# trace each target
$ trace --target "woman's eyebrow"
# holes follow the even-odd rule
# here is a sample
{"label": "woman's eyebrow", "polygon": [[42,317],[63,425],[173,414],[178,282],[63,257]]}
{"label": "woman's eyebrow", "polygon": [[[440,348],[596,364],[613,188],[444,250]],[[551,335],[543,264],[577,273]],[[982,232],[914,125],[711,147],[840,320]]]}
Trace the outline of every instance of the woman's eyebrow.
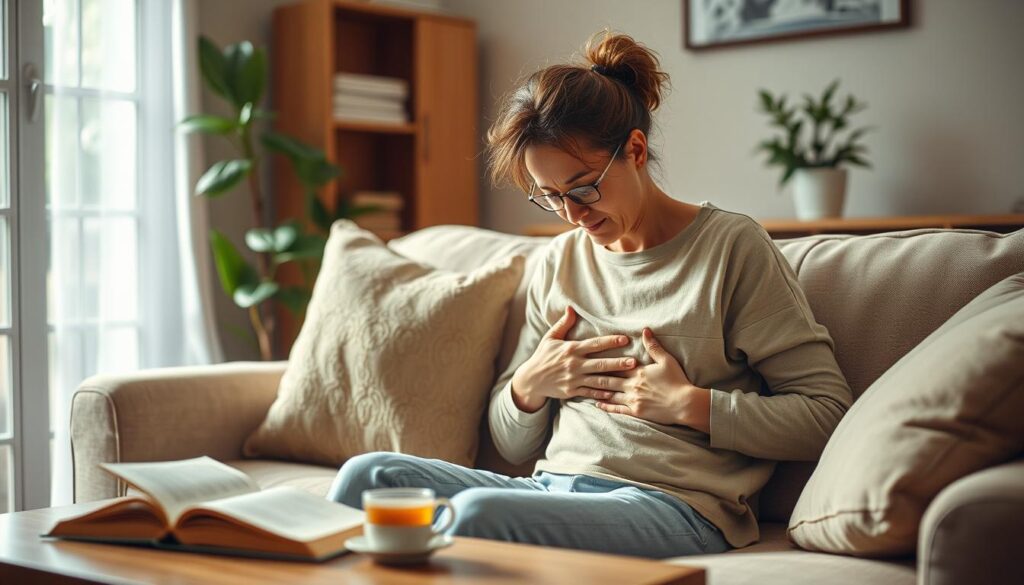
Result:
{"label": "woman's eyebrow", "polygon": [[[570,178],[564,181],[563,180],[563,184],[570,184],[591,172],[593,172],[593,169],[586,169],[579,172]],[[554,189],[553,187],[543,186],[545,185],[539,185],[538,188],[543,189]]]}

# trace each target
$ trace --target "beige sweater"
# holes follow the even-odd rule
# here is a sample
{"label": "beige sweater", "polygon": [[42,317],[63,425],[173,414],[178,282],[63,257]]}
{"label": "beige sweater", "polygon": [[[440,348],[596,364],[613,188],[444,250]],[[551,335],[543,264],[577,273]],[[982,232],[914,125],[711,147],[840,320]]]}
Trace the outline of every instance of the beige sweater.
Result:
{"label": "beige sweater", "polygon": [[[817,460],[836,425],[852,403],[852,393],[834,358],[833,342],[826,328],[816,322],[794,273],[763,229],[747,216],[721,210],[704,201],[695,220],[669,241],[639,252],[617,253],[593,243],[581,229],[555,237],[529,286],[526,321],[514,358],[493,389],[489,414],[490,428],[500,454],[515,464],[539,455],[551,431],[544,457],[537,462],[535,470],[614,479],[662,491],[682,499],[719,528],[733,547],[747,546],[759,539],[758,523],[747,501],[765,485],[779,460]],[[643,365],[652,363],[641,341],[642,328],[649,326],[667,351],[677,359],[695,386],[711,389],[710,435],[683,425],[664,425],[599,409],[592,399],[551,400],[536,414],[520,411],[511,400],[511,377],[516,368],[532,355],[543,335],[562,314],[569,303],[579,315],[566,339],[580,340],[606,334],[628,334],[632,344],[590,357],[633,356]]]}

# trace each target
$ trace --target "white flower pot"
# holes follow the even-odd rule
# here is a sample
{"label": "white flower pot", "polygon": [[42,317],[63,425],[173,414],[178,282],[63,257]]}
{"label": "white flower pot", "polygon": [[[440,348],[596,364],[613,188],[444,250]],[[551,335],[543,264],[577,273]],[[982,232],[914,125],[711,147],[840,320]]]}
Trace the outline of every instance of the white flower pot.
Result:
{"label": "white flower pot", "polygon": [[847,170],[842,168],[802,168],[795,171],[793,177],[793,193],[796,210],[797,218],[801,220],[812,220],[835,217],[841,217],[845,198],[847,178]]}

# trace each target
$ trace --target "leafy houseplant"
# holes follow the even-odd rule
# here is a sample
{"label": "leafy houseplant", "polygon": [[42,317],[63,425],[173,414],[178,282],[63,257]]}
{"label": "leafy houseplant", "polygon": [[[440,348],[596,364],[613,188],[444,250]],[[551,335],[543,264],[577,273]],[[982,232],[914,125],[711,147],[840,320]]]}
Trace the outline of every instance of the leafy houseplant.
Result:
{"label": "leafy houseplant", "polygon": [[[303,313],[310,297],[313,277],[324,250],[327,232],[335,219],[353,216],[370,209],[356,209],[341,205],[332,213],[326,209],[316,192],[339,175],[341,170],[327,160],[324,153],[283,134],[260,130],[259,122],[273,117],[273,113],[257,108],[266,87],[267,65],[265,53],[248,42],[237,43],[221,49],[204,36],[199,42],[200,69],[204,82],[214,93],[227,101],[233,114],[228,117],[206,114],[189,116],[180,123],[182,130],[224,136],[237,150],[236,158],[216,162],[196,181],[195,194],[212,198],[223,196],[247,180],[254,226],[245,235],[245,244],[256,256],[256,267],[247,262],[229,238],[215,229],[210,231],[210,243],[222,288],[237,306],[248,311],[262,360],[272,359],[275,322],[272,303],[277,302],[297,316]],[[267,219],[260,179],[265,150],[285,156],[303,189],[308,218],[297,217],[274,227]],[[301,286],[285,286],[279,282],[278,267],[297,262],[305,279]],[[309,220],[317,231],[304,232],[305,219]]]}
{"label": "leafy houseplant", "polygon": [[846,171],[840,167],[845,164],[870,167],[866,158],[866,148],[858,142],[869,128],[865,127],[850,131],[843,141],[838,140],[838,133],[848,128],[850,116],[866,109],[866,104],[849,95],[839,103],[832,103],[840,80],[834,80],[824,91],[818,100],[808,94],[803,95],[803,104],[787,105],[787,95],[776,97],[765,89],[759,90],[761,111],[769,116],[771,126],[780,130],[782,135],[760,142],[756,149],[768,155],[767,166],[781,166],[783,171],[779,185],[781,189],[794,175],[797,181],[795,193],[798,214],[803,219],[840,215],[846,182]]}

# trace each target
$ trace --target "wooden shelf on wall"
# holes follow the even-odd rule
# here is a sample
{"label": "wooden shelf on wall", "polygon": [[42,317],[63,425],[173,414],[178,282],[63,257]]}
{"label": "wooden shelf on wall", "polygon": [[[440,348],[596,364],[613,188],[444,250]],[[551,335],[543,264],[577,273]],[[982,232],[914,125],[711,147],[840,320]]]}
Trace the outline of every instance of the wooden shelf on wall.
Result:
{"label": "wooden shelf on wall", "polygon": [[[871,218],[841,218],[806,221],[791,219],[775,219],[757,220],[774,240],[820,234],[850,234],[857,235],[926,228],[943,228],[976,229],[1006,233],[1024,228],[1024,214],[1008,214],[1004,215],[958,215],[902,216]],[[564,223],[535,224],[527,226],[524,230],[525,235],[551,237],[572,229],[571,224]]]}

